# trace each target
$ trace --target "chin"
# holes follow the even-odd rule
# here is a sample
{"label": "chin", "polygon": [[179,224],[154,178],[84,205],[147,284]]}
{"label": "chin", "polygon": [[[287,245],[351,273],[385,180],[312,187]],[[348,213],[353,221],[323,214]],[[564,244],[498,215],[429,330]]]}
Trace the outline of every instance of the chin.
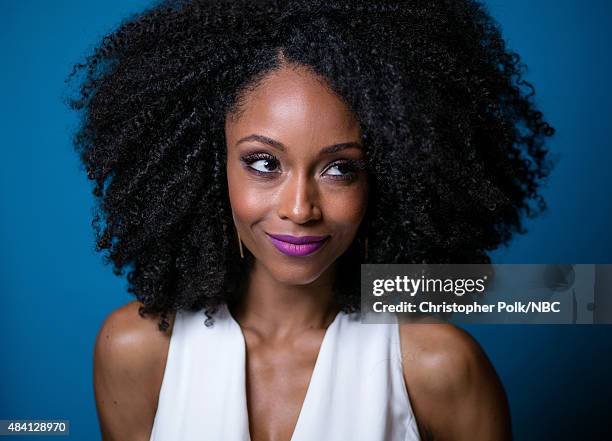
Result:
{"label": "chin", "polygon": [[288,285],[295,285],[297,286],[310,284],[316,281],[323,274],[324,270],[314,271],[303,268],[302,270],[298,269],[293,269],[286,271],[281,272],[275,271],[272,272],[273,276],[279,282]]}
{"label": "chin", "polygon": [[318,276],[314,276],[308,275],[300,276],[300,274],[294,274],[280,274],[277,276],[275,276],[276,280],[281,283],[287,285],[292,285],[296,286],[307,285],[317,280]]}

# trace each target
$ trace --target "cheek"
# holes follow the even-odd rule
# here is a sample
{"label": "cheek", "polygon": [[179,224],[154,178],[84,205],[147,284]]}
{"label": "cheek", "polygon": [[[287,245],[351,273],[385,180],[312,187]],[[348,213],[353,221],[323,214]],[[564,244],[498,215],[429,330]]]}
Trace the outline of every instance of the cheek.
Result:
{"label": "cheek", "polygon": [[238,167],[230,166],[227,171],[229,198],[236,221],[244,224],[251,225],[255,223],[260,219],[264,217],[269,208],[270,198],[266,197],[265,192],[263,192],[253,185],[249,185],[249,181],[242,176],[243,172]]}
{"label": "cheek", "polygon": [[327,217],[329,221],[348,227],[352,227],[356,230],[364,217],[367,207],[367,190],[363,187],[357,187],[348,192],[328,195],[326,199]]}

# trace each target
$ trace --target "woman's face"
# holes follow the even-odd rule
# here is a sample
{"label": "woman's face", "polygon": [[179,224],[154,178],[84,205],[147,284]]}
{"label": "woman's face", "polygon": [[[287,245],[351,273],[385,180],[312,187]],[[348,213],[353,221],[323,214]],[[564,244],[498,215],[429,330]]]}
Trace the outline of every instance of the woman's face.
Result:
{"label": "woman's face", "polygon": [[[358,167],[365,160],[358,121],[343,101],[326,88],[315,75],[302,68],[284,67],[269,74],[256,88],[245,96],[239,114],[226,117],[227,171],[230,202],[233,210],[235,223],[243,243],[256,258],[256,268],[261,264],[278,282],[295,285],[303,285],[316,281],[347,249],[355,237],[366,210],[368,185],[366,172]],[[316,236],[324,240],[313,244],[293,245],[271,235],[294,236],[300,238]]]}

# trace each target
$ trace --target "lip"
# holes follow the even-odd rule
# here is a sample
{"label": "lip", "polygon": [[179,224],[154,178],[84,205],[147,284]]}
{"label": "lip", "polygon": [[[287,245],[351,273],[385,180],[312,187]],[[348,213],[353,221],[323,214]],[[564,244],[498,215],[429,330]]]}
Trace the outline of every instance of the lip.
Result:
{"label": "lip", "polygon": [[305,256],[313,253],[323,246],[327,241],[330,236],[303,236],[299,237],[287,235],[275,235],[266,233],[275,247],[284,254],[290,256]]}
{"label": "lip", "polygon": [[275,239],[293,244],[304,244],[316,242],[320,242],[324,240],[329,236],[299,236],[286,235],[272,234],[266,233],[271,237]]}

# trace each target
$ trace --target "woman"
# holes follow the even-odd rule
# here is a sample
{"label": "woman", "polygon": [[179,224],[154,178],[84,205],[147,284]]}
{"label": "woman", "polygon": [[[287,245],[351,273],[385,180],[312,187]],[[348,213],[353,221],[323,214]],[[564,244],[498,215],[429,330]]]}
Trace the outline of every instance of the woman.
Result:
{"label": "woman", "polygon": [[361,325],[359,321],[359,263],[489,263],[487,252],[508,241],[514,232],[522,232],[521,214],[533,215],[545,206],[537,190],[548,169],[543,139],[554,132],[531,103],[532,87],[522,79],[518,56],[506,50],[497,27],[481,5],[470,0],[411,2],[260,2],[200,1],[166,2],[126,21],[73,72],[85,74],[72,107],[84,110],[83,125],[74,140],[101,204],[94,220],[98,250],[104,250],[117,275],[127,270],[129,289],[138,299],[113,312],[102,326],[95,346],[94,383],[101,428],[104,440],[377,440],[510,440],[509,408],[502,386],[478,344],[463,331],[450,325],[413,324]]}

